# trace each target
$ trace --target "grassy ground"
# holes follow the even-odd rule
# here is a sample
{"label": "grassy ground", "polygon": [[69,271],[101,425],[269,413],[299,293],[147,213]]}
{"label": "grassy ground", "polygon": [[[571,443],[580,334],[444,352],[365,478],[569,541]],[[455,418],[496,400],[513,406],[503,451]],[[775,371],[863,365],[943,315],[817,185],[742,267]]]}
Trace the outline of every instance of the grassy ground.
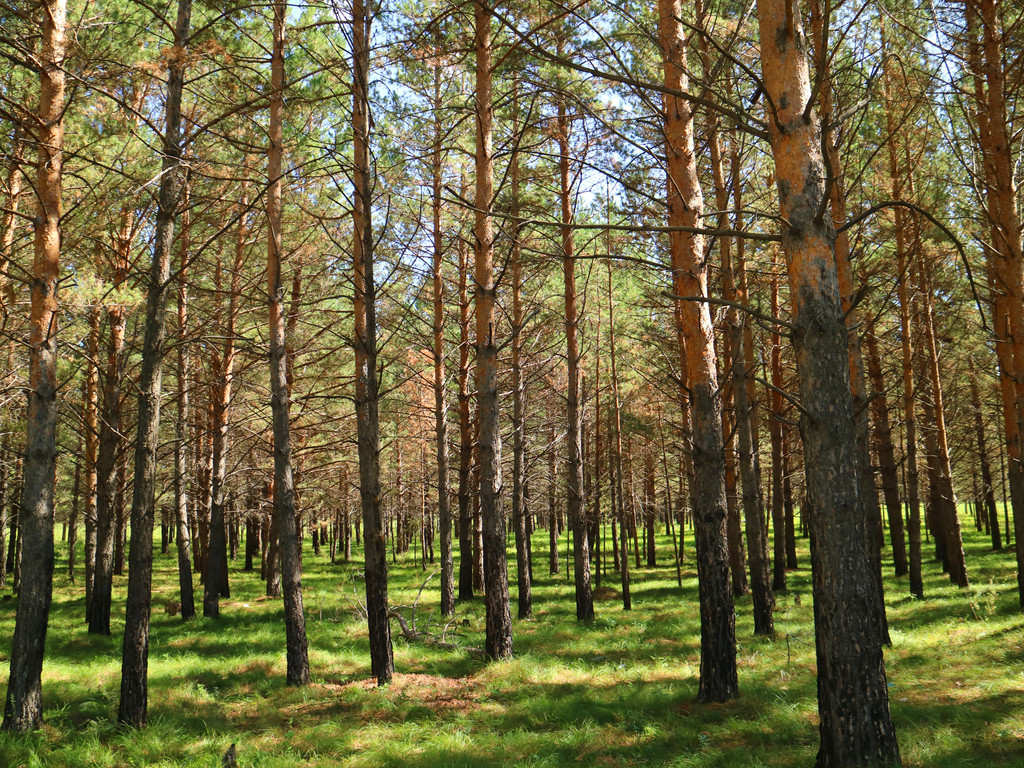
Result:
{"label": "grassy ground", "polygon": [[[83,590],[58,575],[44,672],[45,728],[27,736],[0,735],[0,766],[220,766],[220,754],[236,742],[240,766],[598,766],[811,766],[817,746],[814,651],[808,569],[790,572],[790,590],[778,597],[775,639],[753,638],[750,597],[737,601],[741,697],[724,705],[695,705],[699,653],[697,587],[690,549],[679,589],[667,541],[660,542],[661,567],[633,569],[633,611],[623,612],[613,581],[606,577],[593,626],[576,625],[570,584],[564,574],[549,578],[542,533],[537,533],[535,557],[534,620],[514,623],[516,659],[487,665],[465,654],[395,641],[396,680],[384,690],[370,686],[366,629],[352,611],[361,588],[358,565],[333,565],[306,552],[305,595],[314,683],[303,690],[284,686],[283,614],[278,601],[265,600],[258,577],[232,569],[232,594],[218,622],[198,618],[185,625],[161,608],[177,597],[174,555],[158,556],[150,664],[150,727],[141,733],[116,727],[122,607],[108,639],[85,634]],[[1024,766],[1024,617],[1018,613],[1012,552],[991,553],[982,534],[967,532],[968,565],[974,586],[965,592],[950,588],[934,563],[926,562],[926,600],[908,598],[905,579],[886,583],[893,647],[885,653],[893,713],[906,766]],[[426,575],[411,558],[392,565],[392,603],[409,605]],[[482,603],[459,604],[460,643],[482,647]],[[0,602],[0,682],[4,687],[16,602],[6,592]],[[423,591],[418,617],[438,611],[437,578]],[[119,580],[116,605],[123,606],[124,580]]]}

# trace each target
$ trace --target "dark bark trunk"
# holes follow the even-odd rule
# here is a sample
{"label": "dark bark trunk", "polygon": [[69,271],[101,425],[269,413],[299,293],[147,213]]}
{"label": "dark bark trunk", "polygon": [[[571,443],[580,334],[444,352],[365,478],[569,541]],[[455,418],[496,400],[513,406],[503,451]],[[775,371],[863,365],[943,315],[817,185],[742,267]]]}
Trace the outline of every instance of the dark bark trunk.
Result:
{"label": "dark bark trunk", "polygon": [[459,534],[459,552],[460,556],[458,600],[470,600],[474,596],[473,541],[471,511],[471,473],[473,450],[473,438],[471,430],[469,377],[471,343],[469,334],[470,312],[470,302],[468,294],[468,250],[461,237],[457,247],[459,260],[459,328],[460,336],[458,384],[459,388],[459,470],[458,474]]}
{"label": "dark bark trunk", "polygon": [[85,576],[86,623],[91,615],[91,607],[94,582],[97,541],[97,460],[99,436],[99,370],[98,366],[100,339],[100,313],[98,305],[90,308],[88,315],[89,332],[87,369],[86,374],[85,417],[84,421],[85,441],[86,490],[84,560]]}
{"label": "dark bark trunk", "polygon": [[[561,233],[568,387],[567,392],[567,427],[566,445],[568,455],[566,485],[568,523],[572,531],[574,579],[577,621],[593,621],[594,612],[584,494],[580,381],[580,359],[577,297],[574,260],[572,190],[570,175],[569,140],[570,124],[564,93],[557,95],[557,115],[561,216]],[[558,34],[558,50],[561,55],[562,35]]]}
{"label": "dark bark trunk", "polygon": [[475,230],[476,336],[477,358],[476,374],[478,441],[486,616],[485,652],[490,659],[506,659],[512,656],[512,635],[505,541],[506,519],[501,496],[501,440],[497,369],[496,282],[494,272],[494,239],[491,213],[494,200],[493,177],[492,47],[490,10],[480,1],[474,3],[475,18],[476,80],[476,213]]}
{"label": "dark bark trunk", "polygon": [[434,143],[432,157],[432,205],[433,245],[432,286],[433,290],[434,392],[435,443],[437,473],[437,504],[439,528],[441,569],[441,615],[448,618],[454,614],[454,562],[452,548],[452,528],[449,482],[448,420],[444,356],[444,289],[442,271],[444,256],[442,225],[442,146],[444,137],[441,119],[441,63],[434,62]]}
{"label": "dark bark trunk", "polygon": [[[602,508],[603,494],[604,449],[602,422],[602,389],[601,362],[603,355],[601,347],[601,303],[597,300],[596,322],[594,326],[595,341],[594,346],[595,352],[594,357],[595,375],[593,435],[594,433],[594,454],[592,466],[592,510],[591,523],[593,554],[596,565],[595,574],[595,586],[600,587],[605,566],[603,562],[604,550],[603,530],[604,526]],[[611,245],[609,236],[608,242],[609,250]]]}
{"label": "dark bark trunk", "polygon": [[[155,490],[159,434],[166,307],[175,221],[181,193],[181,100],[185,59],[183,55],[172,59],[169,70],[162,172],[159,192],[154,251],[149,277],[145,331],[139,387],[137,433],[135,450],[133,495],[131,511],[132,537],[129,554],[129,568],[118,722],[142,728],[147,724],[149,634],[151,599]],[[187,45],[192,0],[179,0],[175,30],[175,46],[181,50]]]}
{"label": "dark bark trunk", "polygon": [[[625,506],[623,498],[622,447],[621,413],[615,339],[611,260],[608,264],[608,317],[610,360],[613,402],[612,421],[612,455],[611,459],[613,476],[612,489],[612,544],[616,568],[620,569],[623,610],[631,610],[631,590],[625,520]],[[616,541],[617,530],[619,535]]]}
{"label": "dark bark trunk", "polygon": [[[118,466],[121,449],[121,382],[123,367],[125,316],[123,307],[115,306],[108,311],[110,331],[106,377],[104,384],[97,466],[97,542],[93,589],[88,625],[89,633],[109,635],[112,585],[116,562],[120,527],[118,517]],[[126,275],[119,265],[116,279],[119,284]]]}
{"label": "dark bark trunk", "polygon": [[180,252],[181,266],[178,277],[177,313],[178,317],[177,386],[174,457],[174,481],[176,541],[180,603],[180,614],[184,622],[195,616],[194,589],[192,571],[191,533],[189,526],[189,495],[187,478],[190,467],[190,448],[188,430],[190,414],[189,386],[190,353],[186,342],[188,323],[187,267],[189,259],[189,214],[187,209],[188,189],[187,183],[181,192],[186,210],[182,212],[182,232],[180,238]]}
{"label": "dark bark trunk", "polygon": [[644,473],[645,481],[643,513],[644,519],[644,546],[646,565],[652,568],[657,566],[655,544],[657,512],[657,500],[654,463],[654,448],[652,444],[647,446],[644,456]]}
{"label": "dark bark trunk", "polygon": [[[205,618],[219,618],[219,597],[229,597],[227,518],[228,494],[226,488],[227,462],[230,410],[234,372],[236,322],[240,298],[241,274],[248,230],[244,214],[248,204],[246,190],[249,181],[242,180],[242,196],[238,206],[239,215],[229,291],[227,315],[218,331],[223,340],[221,348],[215,349],[212,356],[213,440],[211,481],[210,536],[205,568],[203,610]],[[222,286],[221,262],[218,257],[215,273],[215,284]],[[216,313],[220,325],[220,307]]]}
{"label": "dark bark trunk", "polygon": [[[910,279],[904,210],[897,208],[894,212],[897,271],[900,278],[897,282],[897,296],[900,309],[900,329],[903,376],[903,405],[905,429],[905,453],[909,582],[910,594],[923,599],[921,549],[919,471],[917,447],[917,394],[914,379],[914,365],[912,341],[915,330],[912,326],[912,299],[909,289]],[[883,93],[887,107],[888,155],[893,199],[900,199],[902,195],[902,182],[896,145],[897,137],[893,104],[889,89],[890,74],[887,69],[883,73]],[[889,57],[882,55],[883,68],[888,65]],[[885,51],[885,35],[883,31],[881,38]]]}
{"label": "dark bark trunk", "polygon": [[244,571],[251,572],[254,570],[255,558],[259,551],[259,537],[257,520],[250,511],[245,518],[245,528]]}
{"label": "dark bark trunk", "polygon": [[[746,315],[741,316],[738,310],[732,308],[727,315],[730,326],[732,345],[732,386],[735,408],[737,456],[742,490],[741,497],[749,557],[750,581],[753,602],[755,635],[770,635],[774,633],[773,612],[774,598],[772,593],[759,456],[757,442],[757,429],[751,383],[753,352],[753,344]],[[735,265],[732,259],[731,238],[719,237],[723,260],[723,280],[736,286],[733,299],[744,305],[748,305],[744,239],[737,238],[735,244]],[[716,191],[716,202],[720,211],[719,226],[723,229],[728,222],[725,213],[729,204],[717,131],[717,120],[713,120],[710,139]],[[733,150],[731,173],[735,199],[736,217],[735,230],[742,231],[743,225],[739,154]]]}
{"label": "dark bark trunk", "polygon": [[[781,392],[783,385],[781,354],[781,334],[778,327],[774,327],[771,334],[770,361],[770,375],[773,388],[770,395],[771,409],[769,420],[769,430],[772,462],[771,467],[771,513],[773,533],[773,575],[772,588],[775,592],[786,590],[787,546],[787,533],[791,527],[787,525],[784,503],[784,428],[781,419],[783,415],[783,398]],[[772,316],[779,317],[781,307],[779,295],[780,276],[776,268],[778,255],[773,251],[770,287],[770,304]]]}
{"label": "dark bark trunk", "polygon": [[361,0],[353,0],[353,50],[354,222],[353,258],[355,275],[355,306],[356,408],[362,513],[364,529],[364,550],[367,611],[372,674],[380,686],[389,683],[395,673],[388,611],[387,549],[380,498],[379,396],[377,375],[376,298],[373,247],[371,172],[369,147],[371,124],[369,109],[370,32],[373,15],[372,5]]}
{"label": "dark bark trunk", "polygon": [[[524,313],[522,301],[523,276],[521,256],[522,246],[517,218],[520,214],[520,164],[518,151],[510,158],[512,231],[511,255],[512,269],[512,325],[511,329],[513,393],[512,437],[513,441],[512,513],[517,563],[517,603],[519,620],[532,617],[532,582],[529,553],[529,538],[525,492],[526,479],[525,440],[526,393],[522,356],[522,335],[524,328]],[[514,135],[519,135],[519,78],[514,78],[513,85],[512,118]]]}
{"label": "dark bark trunk", "polygon": [[548,452],[547,523],[549,551],[549,575],[555,575],[559,573],[560,569],[558,542],[557,487],[557,468],[558,464],[557,447],[557,437],[556,426],[552,422]]}
{"label": "dark bark trunk", "polygon": [[[273,514],[278,520],[278,541],[286,635],[286,681],[288,685],[301,686],[310,683],[310,672],[302,589],[302,566],[293,476],[290,425],[290,390],[284,307],[284,291],[281,278],[282,250],[283,137],[285,34],[287,7],[285,0],[275,0],[274,9],[268,160],[268,182],[266,210],[268,225],[268,281],[270,382],[274,453],[274,499]],[[294,280],[293,300],[300,286]]]}
{"label": "dark bark trunk", "polygon": [[[72,501],[71,509],[68,517],[67,528],[68,557],[67,564],[67,574],[71,584],[75,585],[75,574],[76,552],[82,469],[80,462],[76,461],[73,484]],[[0,505],[3,504],[6,488],[0,488]],[[75,456],[81,456],[81,442]]]}
{"label": "dark bark trunk", "polygon": [[929,267],[921,248],[920,256],[919,277],[924,310],[924,338],[929,366],[929,374],[932,384],[932,402],[935,419],[937,486],[937,514],[950,581],[958,587],[965,588],[969,585],[959,519],[957,512],[945,420],[944,397],[939,364]]}
{"label": "dark bark trunk", "polygon": [[988,452],[980,390],[973,358],[968,358],[972,406],[981,477],[981,491],[975,495],[976,500],[981,501],[983,505],[978,518],[983,521],[991,537],[993,550],[1000,550],[1002,546],[998,515],[994,492],[994,486]]}
{"label": "dark bark trunk", "polygon": [[789,430],[783,428],[783,457],[782,462],[784,515],[785,521],[786,557],[786,569],[798,569],[798,562],[796,552],[796,531],[793,488],[793,481],[791,460],[792,456],[791,447],[788,441]]}
{"label": "dark bark trunk", "polygon": [[127,450],[122,450],[117,465],[116,471],[115,518],[116,523],[113,573],[116,577],[125,575],[125,558],[128,521],[128,512],[126,508],[126,498],[128,491],[127,464],[128,459]]}
{"label": "dark bark trunk", "polygon": [[753,598],[755,635],[770,635],[774,633],[773,613],[774,599],[772,592],[764,517],[764,501],[762,493],[760,465],[754,442],[751,414],[752,408],[748,400],[745,362],[740,356],[736,356],[733,369],[734,390],[737,411],[739,460],[741,470],[742,498],[750,562],[751,589]]}
{"label": "dark bark trunk", "polygon": [[889,523],[890,537],[893,553],[895,576],[906,576],[909,570],[904,532],[902,509],[900,501],[897,467],[891,433],[888,403],[877,344],[873,326],[869,326],[864,338],[867,355],[867,367],[873,390],[871,405],[874,413],[875,432],[883,494]]}
{"label": "dark bark trunk", "polygon": [[0,441],[0,587],[5,587],[7,583],[7,528],[9,520],[9,494],[11,485],[8,480],[7,465],[9,456],[8,439],[6,433]]}

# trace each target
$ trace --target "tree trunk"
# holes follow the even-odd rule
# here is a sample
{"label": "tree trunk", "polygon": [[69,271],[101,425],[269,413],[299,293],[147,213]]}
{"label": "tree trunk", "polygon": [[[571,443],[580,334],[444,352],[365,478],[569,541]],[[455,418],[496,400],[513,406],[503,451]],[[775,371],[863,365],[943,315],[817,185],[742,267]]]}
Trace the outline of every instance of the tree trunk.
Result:
{"label": "tree trunk", "polygon": [[9,500],[11,489],[13,484],[9,482],[7,467],[10,453],[8,445],[8,437],[5,433],[0,440],[0,587],[5,587],[7,583],[7,541],[8,511],[10,507]]}
{"label": "tree trunk", "polygon": [[[856,291],[848,233],[841,229],[835,235],[834,250],[842,311],[847,325],[847,356],[853,401],[860,479],[862,486],[862,502],[871,540],[870,554],[872,575],[877,593],[875,604],[885,643],[890,644],[886,614],[881,566],[881,553],[884,537],[871,457],[867,390],[859,330],[861,322],[855,301]],[[833,96],[831,67],[825,23],[819,0],[811,0],[811,17],[817,79],[821,82],[819,89],[820,121],[823,126],[823,144],[826,155],[826,167],[829,173],[827,191],[834,226],[839,226],[846,221],[846,194],[837,131],[833,126]]]}
{"label": "tree trunk", "polygon": [[505,541],[506,520],[501,497],[501,438],[497,381],[497,326],[495,309],[496,285],[494,270],[494,239],[491,213],[493,204],[493,160],[492,49],[490,12],[481,0],[474,2],[475,17],[476,81],[476,168],[475,275],[477,360],[476,371],[478,442],[486,615],[485,651],[490,660],[510,658],[512,654],[512,637]]}
{"label": "tree trunk", "polygon": [[[793,451],[790,442],[790,432],[789,428],[783,428],[783,462],[782,466],[786,548],[786,568],[798,569],[798,562],[796,552],[796,530],[793,488],[793,472],[792,465]],[[803,509],[801,512],[801,536],[805,533],[806,522]]]}
{"label": "tree trunk", "polygon": [[[518,619],[529,619],[532,615],[532,582],[529,556],[527,514],[525,506],[526,467],[525,458],[525,381],[522,357],[522,335],[524,328],[524,313],[522,299],[523,278],[521,257],[522,249],[518,219],[520,212],[520,169],[519,152],[514,152],[510,160],[511,212],[513,218],[511,239],[512,293],[511,361],[513,384],[513,407],[512,430],[513,444],[512,513],[517,562]],[[519,135],[519,78],[513,79],[512,123],[513,135]]]}
{"label": "tree trunk", "polygon": [[792,306],[793,338],[803,415],[801,419],[810,518],[821,743],[816,762],[819,767],[899,764],[899,752],[890,717],[882,647],[883,629],[876,606],[878,595],[872,571],[871,532],[863,500],[847,350],[847,338],[835,262],[835,234],[825,206],[827,175],[821,151],[821,126],[813,110],[806,109],[812,93],[798,3],[791,4],[782,0],[758,0],[762,68],[766,95],[770,105],[770,138],[775,162],[781,214],[785,223],[781,240],[787,260]]}
{"label": "tree trunk", "polygon": [[189,527],[189,498],[187,476],[190,466],[188,426],[190,414],[189,407],[189,383],[190,355],[187,342],[188,332],[188,273],[187,268],[190,256],[189,240],[190,226],[188,207],[188,188],[187,183],[182,192],[185,209],[182,213],[182,230],[179,241],[181,263],[178,278],[177,308],[178,330],[177,360],[178,364],[175,433],[174,471],[175,517],[179,589],[180,595],[180,612],[183,622],[195,616],[194,590],[192,572],[191,534]]}
{"label": "tree trunk", "polygon": [[730,336],[726,336],[722,343],[723,348],[722,361],[725,367],[722,394],[723,411],[722,415],[723,453],[725,464],[726,520],[726,532],[732,593],[736,598],[745,595],[750,591],[747,573],[747,561],[745,548],[743,542],[741,517],[737,496],[737,475],[736,470],[737,458],[734,417],[735,409],[732,377],[727,374],[737,359]]}
{"label": "tree trunk", "polygon": [[868,326],[864,339],[867,352],[867,367],[874,391],[871,402],[873,412],[883,494],[889,523],[891,544],[893,552],[895,574],[898,578],[908,574],[908,568],[902,509],[899,494],[899,481],[891,433],[889,411],[877,342],[873,324]]}
{"label": "tree trunk", "polygon": [[1020,607],[1024,609],[1024,461],[1021,444],[1024,433],[1024,248],[1015,174],[1015,164],[1008,117],[1004,32],[1002,25],[1002,0],[978,0],[964,5],[970,19],[975,7],[979,8],[982,25],[981,45],[986,92],[979,100],[979,136],[981,144],[988,217],[993,241],[991,249],[986,249],[999,290],[995,301],[997,349],[1008,348],[1000,354],[1001,374],[1005,386],[1004,399],[1014,403],[1014,408],[1003,407],[1008,447],[1008,474],[1011,493]]}
{"label": "tree trunk", "polygon": [[979,514],[979,519],[983,519],[991,537],[993,551],[999,551],[1002,547],[997,508],[995,500],[993,481],[987,446],[980,390],[973,358],[968,358],[972,406],[981,475],[981,489],[979,494],[975,494],[976,500],[980,499],[983,503],[983,514]]}
{"label": "tree trunk", "polygon": [[10,539],[7,556],[7,570],[13,575],[12,590],[16,595],[20,592],[21,578],[22,548],[22,521],[25,485],[24,462],[20,455],[16,462],[15,475],[17,482],[10,509],[11,513],[9,521]]}
{"label": "tree trunk", "polygon": [[372,1],[353,0],[353,125],[354,159],[353,254],[355,294],[356,409],[360,474],[360,490],[363,516],[366,599],[371,659],[371,672],[380,686],[389,683],[393,677],[394,667],[388,610],[387,550],[380,499],[379,397],[377,376],[376,297],[373,247],[371,173],[369,147],[371,123],[369,111],[369,91],[370,37],[373,14]]}
{"label": "tree trunk", "polygon": [[468,294],[468,249],[461,237],[457,245],[459,268],[459,330],[460,334],[458,383],[459,391],[459,430],[460,440],[459,453],[458,492],[459,514],[459,548],[460,558],[458,600],[472,599],[474,592],[474,575],[473,538],[471,514],[471,473],[473,450],[473,436],[471,430],[469,375],[470,369],[470,302]]}
{"label": "tree trunk", "polygon": [[[89,619],[89,633],[109,635],[112,586],[112,578],[118,570],[116,566],[120,527],[118,497],[118,466],[122,451],[122,398],[121,385],[124,363],[126,308],[121,304],[112,304],[107,311],[110,335],[102,405],[97,468],[97,542],[93,597]],[[116,241],[114,259],[114,286],[119,288],[127,277],[132,211],[123,207]]]}
{"label": "tree trunk", "polygon": [[15,123],[10,156],[7,185],[8,195],[8,207],[0,215],[0,279],[0,315],[6,322],[10,312],[9,304],[15,303],[9,276],[10,261],[13,256],[15,237],[18,220],[18,213],[24,172],[22,166],[25,141],[20,123]]}
{"label": "tree trunk", "polygon": [[98,366],[100,337],[100,308],[94,304],[88,311],[89,336],[88,341],[88,354],[85,387],[84,419],[85,443],[85,471],[86,491],[84,556],[85,582],[86,622],[91,614],[97,544],[97,460],[99,436],[99,370]]}
{"label": "tree trunk", "polygon": [[[593,427],[594,435],[594,448],[592,470],[592,502],[591,523],[593,555],[596,564],[595,575],[595,586],[600,587],[605,567],[602,560],[604,550],[602,505],[603,497],[602,477],[604,470],[604,438],[602,426],[602,375],[601,362],[603,355],[601,348],[601,302],[596,301],[596,321],[594,327],[594,366],[595,370],[594,409]],[[609,253],[611,243],[609,234]]]}
{"label": "tree trunk", "polygon": [[[923,586],[920,520],[920,485],[917,446],[917,417],[916,408],[917,394],[914,381],[914,364],[912,342],[913,336],[908,251],[905,238],[906,220],[903,209],[898,207],[894,210],[894,223],[898,278],[897,283],[897,297],[900,309],[900,330],[903,371],[903,403],[905,430],[905,457],[908,513],[909,579],[910,594],[920,599],[924,596]],[[903,186],[899,165],[895,119],[889,84],[890,74],[886,68],[883,73],[883,93],[886,104],[889,169],[893,199],[901,199]],[[882,56],[883,67],[887,67],[888,57]],[[881,36],[884,51],[885,34]]]}
{"label": "tree trunk", "polygon": [[[75,570],[78,520],[81,486],[82,467],[80,462],[76,460],[74,473],[72,497],[72,502],[67,523],[67,536],[68,550],[67,573],[70,584],[75,585]],[[5,489],[0,488],[0,505],[2,505],[5,493]],[[80,440],[75,456],[80,456],[82,447]]]}
{"label": "tree trunk", "polygon": [[267,541],[264,574],[266,581],[266,597],[281,597],[281,573],[279,551],[279,543],[280,517],[273,514],[275,494],[274,483],[270,482],[268,486],[268,493],[271,510],[269,524],[266,529]]}
{"label": "tree trunk", "polygon": [[[733,377],[737,424],[737,440],[739,448],[739,465],[741,470],[742,498],[749,556],[751,589],[753,598],[755,634],[770,635],[774,634],[773,612],[774,598],[772,593],[767,541],[764,518],[764,501],[762,493],[760,464],[755,443],[755,425],[752,418],[753,405],[749,398],[745,355],[735,354],[733,362]],[[738,325],[734,327],[734,340],[736,347],[742,345],[742,334],[745,320],[737,317]],[[746,296],[741,296],[740,301],[746,304]]]}
{"label": "tree trunk", "polygon": [[[622,447],[621,413],[615,339],[611,260],[608,264],[608,317],[610,360],[613,401],[612,422],[613,432],[612,436],[613,508],[612,512],[613,522],[612,535],[615,566],[620,569],[623,610],[631,610],[631,601],[630,578],[627,545],[628,536],[625,521],[625,506],[623,498]],[[616,542],[616,522],[618,526],[619,538]]]}
{"label": "tree trunk", "polygon": [[[204,407],[196,409],[196,429],[199,459],[197,470],[197,484],[199,491],[199,502],[196,513],[196,525],[198,546],[195,566],[201,581],[205,581],[206,561],[208,556],[210,539],[210,529],[209,524],[212,501],[212,486],[213,446],[212,442],[213,402],[207,402]],[[197,378],[196,392],[205,391],[209,394],[209,388],[200,384]],[[200,369],[196,369],[198,374]]]}
{"label": "tree trunk", "polygon": [[918,272],[924,312],[923,328],[933,396],[932,401],[935,418],[935,436],[937,445],[936,466],[938,473],[938,496],[936,510],[939,516],[944,546],[944,550],[950,581],[958,587],[967,588],[968,582],[959,518],[957,512],[945,420],[945,411],[935,332],[932,291],[929,277],[930,269],[921,248],[919,255],[920,263]]}
{"label": "tree trunk", "polygon": [[[748,369],[752,369],[753,347],[752,338],[746,343],[749,332],[747,317],[732,307],[727,315],[731,338],[732,390],[735,408],[737,456],[742,490],[741,500],[746,531],[750,570],[750,582],[753,599],[755,634],[770,635],[774,634],[773,613],[774,598],[771,590],[760,464],[756,442],[757,426],[754,417],[754,406]],[[744,257],[744,240],[736,238],[736,264],[733,264],[732,237],[718,236],[722,259],[723,282],[728,290],[725,298],[748,305]],[[719,228],[726,228],[729,203],[718,131],[717,114],[710,117],[709,138],[711,161],[714,179]],[[734,188],[737,230],[743,229],[739,158],[734,150],[731,173]]]}
{"label": "tree trunk", "polygon": [[343,464],[341,473],[343,516],[344,560],[347,564],[351,559],[351,546],[352,542],[351,527],[350,487],[348,473],[348,464]]}
{"label": "tree trunk", "polygon": [[[147,724],[148,660],[151,599],[155,490],[159,435],[166,307],[175,222],[181,195],[181,102],[185,60],[183,56],[171,58],[169,68],[162,170],[159,189],[154,248],[147,293],[147,308],[139,387],[137,432],[135,449],[133,497],[131,511],[132,538],[129,553],[129,567],[118,722],[142,728]],[[183,51],[188,42],[192,0],[179,0],[174,34],[176,49]]]}
{"label": "tree trunk", "polygon": [[[559,167],[561,214],[561,237],[567,355],[567,418],[568,428],[566,443],[568,455],[566,493],[569,525],[572,531],[576,616],[578,621],[588,622],[594,619],[594,611],[583,484],[582,433],[580,390],[580,356],[573,234],[572,184],[570,178],[569,139],[570,124],[563,92],[557,96],[557,141],[559,149]],[[559,51],[561,51],[561,36],[559,36]]]}
{"label": "tree trunk", "polygon": [[[219,305],[216,314],[218,331],[223,340],[221,349],[215,349],[212,356],[213,438],[213,456],[211,482],[210,545],[206,560],[203,609],[204,617],[219,618],[219,597],[230,597],[228,577],[228,545],[225,530],[227,524],[225,516],[228,499],[226,488],[228,440],[232,391],[236,353],[235,340],[241,283],[241,275],[248,231],[244,214],[248,206],[246,189],[248,181],[242,180],[242,196],[238,204],[238,220],[229,292],[227,316],[221,324]],[[224,286],[219,258],[215,270],[215,284]]]}
{"label": "tree trunk", "polygon": [[[658,410],[659,438],[663,473],[665,484],[665,501],[663,509],[665,513],[667,533],[672,537],[674,553],[674,560],[678,586],[682,588],[682,555],[683,527],[682,514],[678,516],[677,520],[673,521],[674,510],[668,460],[668,453],[665,435],[665,421],[660,404]],[[678,540],[673,529],[674,522],[679,530]]]}
{"label": "tree trunk", "polygon": [[441,615],[448,618],[454,614],[454,565],[452,549],[452,527],[449,484],[449,463],[446,384],[444,357],[444,291],[442,270],[444,259],[442,223],[442,156],[443,132],[440,107],[441,95],[441,66],[439,61],[434,61],[434,143],[432,155],[432,218],[433,250],[432,281],[433,285],[434,403],[436,459],[437,469],[437,503],[440,539],[441,573]]}
{"label": "tree trunk", "polygon": [[[688,385],[692,426],[693,482],[691,496],[696,526],[701,625],[700,701],[726,701],[738,694],[736,662],[735,616],[729,582],[726,524],[725,463],[721,404],[717,379],[715,343],[709,305],[705,302],[676,300],[677,334],[684,388]],[[679,97],[664,96],[667,173],[668,219],[669,226],[702,227],[703,203],[694,148],[693,105]],[[704,237],[676,230],[670,234],[673,289],[677,297],[707,297],[708,268],[704,256]],[[688,90],[684,32],[681,0],[659,0],[659,35],[664,58],[664,81],[666,88],[676,92]]]}
{"label": "tree trunk", "polygon": [[26,444],[21,512],[24,562],[18,600],[3,725],[5,731],[29,731],[42,725],[42,696],[41,673],[52,593],[54,496],[56,452],[56,351],[57,289],[60,253],[60,220],[61,216],[66,0],[43,0],[42,45],[40,56],[40,92],[37,134],[39,154],[34,231],[34,262],[32,274],[29,355],[30,361]]}
{"label": "tree trunk", "polygon": [[127,469],[128,455],[125,449],[118,458],[116,473],[115,515],[116,525],[114,560],[113,574],[117,576],[125,576],[125,558],[128,521],[128,512],[126,508],[126,496],[128,492],[128,484]]}
{"label": "tree trunk", "polygon": [[[773,532],[773,591],[783,591],[787,589],[786,570],[787,566],[787,526],[784,504],[784,431],[782,419],[784,406],[782,394],[783,384],[781,336],[778,324],[772,328],[770,345],[771,409],[769,428],[772,461],[771,470],[771,512]],[[780,274],[776,268],[778,257],[773,249],[770,285],[770,304],[772,317],[779,317],[781,307],[779,293]]]}
{"label": "tree trunk", "polygon": [[549,575],[557,575],[560,569],[558,542],[557,485],[557,470],[558,466],[557,443],[557,432],[556,425],[552,421],[548,453],[548,475],[547,498],[548,505],[547,524],[549,544]]}

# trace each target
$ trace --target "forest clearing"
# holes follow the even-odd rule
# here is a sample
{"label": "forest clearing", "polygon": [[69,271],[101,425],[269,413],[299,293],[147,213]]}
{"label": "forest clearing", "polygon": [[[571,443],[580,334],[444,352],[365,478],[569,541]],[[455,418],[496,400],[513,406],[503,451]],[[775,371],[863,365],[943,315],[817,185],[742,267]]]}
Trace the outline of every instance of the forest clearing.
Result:
{"label": "forest clearing", "polygon": [[[754,637],[750,599],[736,601],[740,696],[727,704],[695,705],[699,664],[699,608],[692,552],[688,545],[679,588],[669,540],[659,535],[660,565],[635,571],[633,611],[623,612],[614,587],[601,587],[594,625],[579,628],[572,609],[572,587],[565,574],[546,575],[547,551],[537,541],[534,619],[515,623],[515,658],[492,666],[464,651],[440,649],[395,638],[395,680],[379,690],[370,679],[364,617],[358,615],[360,565],[315,557],[306,543],[304,584],[313,679],[307,688],[285,686],[280,602],[266,599],[257,573],[244,573],[241,560],[232,569],[233,599],[217,622],[198,618],[184,624],[163,609],[177,597],[174,554],[156,557],[149,726],[144,733],[115,725],[120,664],[117,626],[112,637],[87,636],[79,628],[85,593],[59,576],[44,682],[49,714],[44,730],[29,739],[0,733],[0,763],[9,766],[219,766],[222,753],[235,742],[240,767],[401,766],[446,768],[500,766],[807,766],[817,746],[813,634],[808,568],[789,572],[789,590],[778,598],[775,639]],[[885,651],[893,714],[905,766],[944,768],[1019,766],[1024,751],[1023,618],[1016,607],[1010,552],[990,552],[982,535],[970,532],[964,545],[977,570],[976,586],[965,592],[950,586],[936,563],[928,563],[925,601],[909,597],[894,578],[886,583],[893,646]],[[391,597],[406,618],[424,580],[416,620],[441,634],[440,596],[434,567],[424,571],[415,555],[405,555],[390,567]],[[475,601],[457,605],[455,642],[470,648],[483,646],[483,606]],[[0,629],[6,636],[13,629],[13,604],[3,603]],[[806,542],[801,539],[800,558],[806,563]]]}
{"label": "forest clearing", "polygon": [[1024,5],[1008,0],[224,0],[0,0],[0,605],[6,689],[0,743],[11,765],[715,765],[811,765],[817,768],[1024,764],[1020,651],[1024,587],[1024,45]]}

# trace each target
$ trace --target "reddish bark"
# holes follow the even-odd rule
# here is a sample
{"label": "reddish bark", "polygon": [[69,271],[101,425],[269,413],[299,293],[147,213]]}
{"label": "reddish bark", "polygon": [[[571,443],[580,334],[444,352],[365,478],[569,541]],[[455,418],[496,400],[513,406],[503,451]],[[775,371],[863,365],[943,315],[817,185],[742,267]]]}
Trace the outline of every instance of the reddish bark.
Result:
{"label": "reddish bark", "polygon": [[[699,699],[706,701],[723,701],[735,697],[738,691],[735,652],[735,615],[729,585],[726,526],[725,462],[714,336],[709,306],[706,302],[677,299],[676,320],[681,369],[687,373],[691,417],[693,470],[692,498],[697,540],[697,559],[701,614],[701,657]],[[674,227],[701,227],[703,219],[703,202],[694,147],[693,104],[682,98],[664,96],[667,173],[668,223]],[[703,236],[678,230],[669,234],[674,293],[679,297],[707,297],[708,278]],[[664,85],[675,93],[688,89],[682,6],[680,0],[659,0],[659,34],[664,60]]]}

